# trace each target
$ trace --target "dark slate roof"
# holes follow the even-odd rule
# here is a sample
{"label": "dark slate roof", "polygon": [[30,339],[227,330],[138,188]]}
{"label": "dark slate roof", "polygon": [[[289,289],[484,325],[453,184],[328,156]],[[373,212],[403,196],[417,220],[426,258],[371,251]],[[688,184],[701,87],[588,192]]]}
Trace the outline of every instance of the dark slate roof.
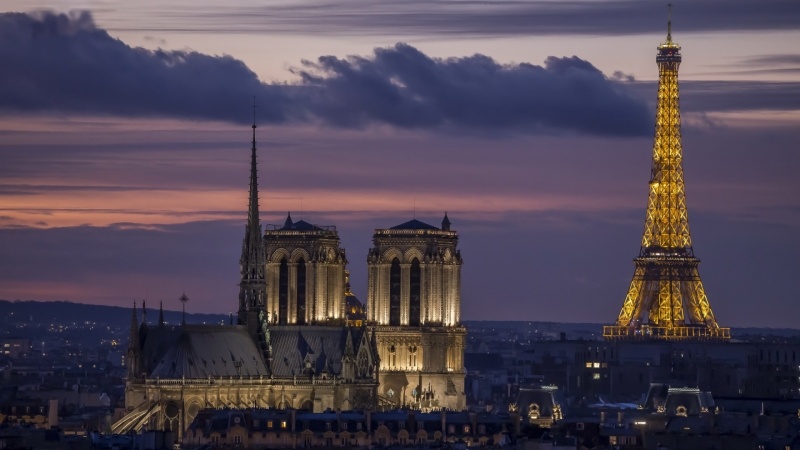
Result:
{"label": "dark slate roof", "polygon": [[439,228],[420,221],[416,219],[411,220],[396,226],[390,228],[393,230],[439,230]]}
{"label": "dark slate roof", "polygon": [[287,219],[284,223],[284,225],[280,230],[284,231],[288,230],[299,231],[319,231],[323,229],[303,220],[302,219],[296,222],[293,222],[290,215],[287,215]]}
{"label": "dark slate roof", "polygon": [[309,360],[313,373],[318,376],[324,371],[337,375],[341,374],[343,357],[347,340],[347,333],[353,333],[353,341],[354,351],[357,351],[363,330],[359,328],[317,326],[284,326],[270,326],[270,340],[272,347],[272,369],[275,376],[283,376],[287,377],[309,375],[305,370],[305,361]]}
{"label": "dark slate roof", "polygon": [[154,326],[142,325],[139,330],[142,361],[142,371],[149,375],[159,363],[172,344],[176,341],[181,332],[181,326]]}
{"label": "dark slate roof", "polygon": [[[270,375],[258,348],[244,327],[238,326],[203,325],[191,325],[183,328],[175,339],[169,342],[171,345],[163,355],[150,375],[151,378],[200,378],[224,376],[249,376]],[[241,366],[236,368],[237,363]]]}

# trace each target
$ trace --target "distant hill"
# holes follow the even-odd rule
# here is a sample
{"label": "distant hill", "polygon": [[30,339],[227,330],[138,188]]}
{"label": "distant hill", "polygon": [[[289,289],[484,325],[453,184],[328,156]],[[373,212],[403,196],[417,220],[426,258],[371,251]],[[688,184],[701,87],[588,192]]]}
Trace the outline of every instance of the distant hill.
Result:
{"label": "distant hill", "polygon": [[[60,323],[69,322],[94,322],[114,327],[126,327],[130,325],[131,307],[123,307],[85,304],[63,301],[50,301],[52,302],[18,300],[14,301],[0,300],[0,322],[15,322],[28,321],[34,323],[46,323],[52,320]],[[493,328],[519,329],[534,326],[540,330],[552,332],[571,332],[588,331],[601,332],[604,324],[596,323],[571,323],[528,321],[503,321],[465,320],[464,324],[468,329]],[[734,336],[780,336],[785,337],[800,336],[800,329],[756,327],[739,327],[731,329]],[[186,323],[218,323],[229,323],[230,316],[223,314],[214,314],[186,313]],[[181,323],[181,311],[164,310],[165,323],[173,324]],[[159,310],[147,307],[147,321],[152,324],[158,322]],[[136,317],[141,321],[141,305]]]}
{"label": "distant hill", "polygon": [[[60,323],[69,322],[93,322],[115,327],[128,327],[131,319],[131,308],[112,306],[84,304],[64,301],[45,302],[41,301],[14,301],[0,300],[0,315],[3,321],[42,323],[53,321]],[[186,323],[228,323],[229,315],[215,314],[194,314],[186,313]],[[181,323],[182,313],[178,311],[172,311],[164,310],[164,321],[173,324]],[[148,307],[146,310],[148,323],[157,323],[159,315],[159,310]],[[141,308],[139,304],[138,320],[141,320]]]}

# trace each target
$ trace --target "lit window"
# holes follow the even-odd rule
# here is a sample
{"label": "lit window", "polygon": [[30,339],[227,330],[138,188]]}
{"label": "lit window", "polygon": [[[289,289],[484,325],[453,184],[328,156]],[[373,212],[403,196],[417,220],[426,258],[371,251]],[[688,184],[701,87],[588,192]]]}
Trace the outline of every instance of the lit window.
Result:
{"label": "lit window", "polygon": [[281,427],[282,429],[286,429],[287,427],[287,421],[282,421],[281,423]]}
{"label": "lit window", "polygon": [[600,367],[600,363],[598,362],[594,362],[593,365],[594,368],[598,368]]}
{"label": "lit window", "polygon": [[586,362],[585,365],[586,368],[590,368],[592,367],[592,363],[590,362]]}
{"label": "lit window", "polygon": [[600,378],[600,374],[598,373],[594,373],[593,375],[593,379],[595,380],[599,380]]}

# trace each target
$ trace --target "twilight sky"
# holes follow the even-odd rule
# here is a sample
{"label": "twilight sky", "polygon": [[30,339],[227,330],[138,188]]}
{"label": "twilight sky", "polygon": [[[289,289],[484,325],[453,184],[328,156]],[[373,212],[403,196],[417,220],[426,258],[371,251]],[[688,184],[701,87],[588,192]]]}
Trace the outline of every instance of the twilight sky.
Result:
{"label": "twilight sky", "polygon": [[[391,227],[413,217],[438,226],[445,210],[459,233],[463,260],[462,318],[613,323],[622,305],[641,240],[650,169],[657,73],[654,48],[665,39],[666,4],[635,0],[518,1],[232,0],[223,5],[207,0],[49,0],[4,0],[0,5],[0,299],[64,300],[125,306],[140,298],[176,310],[183,290],[190,298],[189,311],[228,313],[236,308],[239,254],[246,216],[251,106],[256,96],[262,224],[281,224],[287,214],[321,225],[336,225],[348,256],[354,292],[366,301],[366,256],[374,229]],[[718,322],[723,326],[797,327],[796,305],[800,299],[800,66],[800,4],[795,0],[695,0],[673,2],[673,38],[684,48],[680,77],[685,174],[691,231],[703,281]]]}

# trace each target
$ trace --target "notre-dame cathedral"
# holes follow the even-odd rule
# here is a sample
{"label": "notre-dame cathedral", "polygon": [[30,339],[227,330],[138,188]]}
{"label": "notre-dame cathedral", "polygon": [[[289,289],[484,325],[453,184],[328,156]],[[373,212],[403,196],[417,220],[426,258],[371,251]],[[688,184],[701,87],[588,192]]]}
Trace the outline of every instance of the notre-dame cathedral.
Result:
{"label": "notre-dame cathedral", "polygon": [[292,408],[312,411],[391,408],[402,407],[430,410],[443,409],[460,410],[465,407],[463,354],[466,331],[460,324],[460,270],[462,261],[457,245],[458,237],[445,214],[441,229],[416,220],[387,229],[376,229],[368,259],[368,299],[365,311],[349,290],[346,254],[334,226],[321,226],[287,216],[285,223],[262,231],[259,215],[256,139],[254,123],[250,167],[249,205],[240,261],[241,277],[236,320],[227,325],[166,325],[162,317],[149,324],[143,311],[140,321],[135,306],[132,315],[129,347],[126,359],[128,371],[125,396],[126,415],[112,426],[114,433],[148,430],[173,430],[180,435],[203,408]]}
{"label": "notre-dame cathedral", "polygon": [[460,272],[462,261],[457,245],[457,232],[450,230],[450,222],[446,213],[440,229],[415,219],[388,229],[375,230],[372,249],[368,253],[368,322],[373,324],[380,360],[380,393],[399,404],[425,410],[445,408],[457,411],[465,408],[464,382],[465,376],[463,359],[466,331],[460,324]]}

